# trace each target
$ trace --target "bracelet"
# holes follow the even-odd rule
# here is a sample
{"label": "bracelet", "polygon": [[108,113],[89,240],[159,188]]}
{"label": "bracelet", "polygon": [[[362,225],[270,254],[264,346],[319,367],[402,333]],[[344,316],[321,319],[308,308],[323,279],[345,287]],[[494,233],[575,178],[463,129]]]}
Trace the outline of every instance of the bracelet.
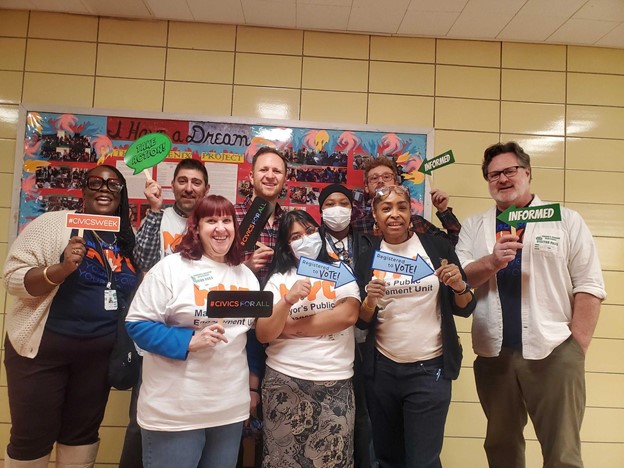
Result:
{"label": "bracelet", "polygon": [[369,311],[374,311],[375,307],[376,306],[371,306],[368,301],[368,296],[367,296],[362,303],[363,308]]}
{"label": "bracelet", "polygon": [[286,293],[283,297],[284,302],[288,305],[291,306],[295,305],[295,302],[290,302],[286,297]]}
{"label": "bracelet", "polygon": [[62,283],[57,283],[50,280],[47,274],[47,269],[48,271],[49,266],[46,266],[43,270],[43,277],[45,281],[49,284],[53,286],[57,286],[61,284]]}
{"label": "bracelet", "polygon": [[466,282],[464,282],[465,284],[465,286],[463,290],[461,291],[457,291],[453,289],[453,292],[457,295],[464,295],[470,292],[472,292],[472,289],[470,285]]}
{"label": "bracelet", "polygon": [[253,388],[251,387],[249,388],[250,392],[256,392],[254,393],[260,394],[260,390],[257,388]]}

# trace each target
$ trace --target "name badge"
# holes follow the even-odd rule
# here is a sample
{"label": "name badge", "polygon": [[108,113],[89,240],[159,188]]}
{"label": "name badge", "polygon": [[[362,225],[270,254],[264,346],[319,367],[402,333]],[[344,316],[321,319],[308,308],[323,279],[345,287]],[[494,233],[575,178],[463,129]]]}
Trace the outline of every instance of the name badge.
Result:
{"label": "name badge", "polygon": [[104,294],[104,304],[105,310],[112,311],[118,309],[118,303],[116,290],[110,289],[105,289]]}

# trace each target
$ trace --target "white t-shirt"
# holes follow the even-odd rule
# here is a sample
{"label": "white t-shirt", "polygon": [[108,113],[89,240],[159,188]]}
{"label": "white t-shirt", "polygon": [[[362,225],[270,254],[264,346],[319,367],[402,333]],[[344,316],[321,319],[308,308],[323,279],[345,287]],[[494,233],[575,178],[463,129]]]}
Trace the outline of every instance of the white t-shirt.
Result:
{"label": "white t-shirt", "polygon": [[[341,332],[315,337],[279,338],[269,343],[267,350],[267,365],[277,371],[292,377],[313,381],[336,380],[348,379],[353,375],[354,345],[353,327],[351,326]],[[350,297],[360,300],[358,287],[355,281],[334,289],[334,282],[315,279],[311,279],[311,291],[307,298],[301,300],[291,307],[290,315],[294,320],[319,313],[331,313],[337,301]],[[264,289],[274,293],[274,303],[279,302],[297,280],[307,278],[297,274],[294,268],[283,274],[277,273],[273,274]]]}
{"label": "white t-shirt", "polygon": [[[437,276],[431,275],[415,282],[408,276],[375,270],[374,276],[385,281],[386,285],[385,297],[379,300],[378,324],[376,330],[376,346],[381,353],[396,362],[407,363],[431,359],[442,354],[441,319],[441,312],[438,294],[440,285]],[[388,244],[382,240],[380,251],[415,259],[418,254],[431,266],[432,263],[416,234],[402,244]]]}
{"label": "white t-shirt", "polygon": [[173,249],[178,245],[186,231],[187,219],[176,213],[173,207],[168,207],[163,212],[163,217],[161,221],[160,234],[160,248],[161,258],[162,258],[173,253]]}
{"label": "white t-shirt", "polygon": [[[254,324],[254,319],[223,319],[223,325],[228,343],[220,342],[215,347],[196,352],[189,352],[186,360],[179,360],[144,351],[143,366],[143,379],[138,402],[137,421],[142,428],[160,431],[179,431],[220,426],[246,420],[249,414],[248,367],[245,348],[247,331]],[[129,310],[127,322],[138,321],[160,322],[170,326],[201,329],[218,321],[214,318],[206,318],[206,298],[209,290],[259,290],[259,284],[253,273],[243,264],[234,267],[219,263],[205,257],[196,261],[183,259],[178,253],[164,258],[149,271],[137,292]]]}

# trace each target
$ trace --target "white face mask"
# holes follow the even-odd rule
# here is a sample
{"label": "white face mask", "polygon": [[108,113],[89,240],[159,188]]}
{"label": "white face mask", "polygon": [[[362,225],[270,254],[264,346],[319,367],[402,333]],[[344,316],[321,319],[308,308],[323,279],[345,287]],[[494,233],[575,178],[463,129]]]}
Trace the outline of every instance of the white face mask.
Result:
{"label": "white face mask", "polygon": [[315,233],[305,236],[292,242],[290,246],[296,258],[306,257],[316,260],[322,248],[322,239],[319,233],[315,231]]}
{"label": "white face mask", "polygon": [[349,208],[338,206],[333,206],[323,210],[322,215],[323,223],[331,230],[335,232],[341,231],[348,227],[350,223],[352,210]]}

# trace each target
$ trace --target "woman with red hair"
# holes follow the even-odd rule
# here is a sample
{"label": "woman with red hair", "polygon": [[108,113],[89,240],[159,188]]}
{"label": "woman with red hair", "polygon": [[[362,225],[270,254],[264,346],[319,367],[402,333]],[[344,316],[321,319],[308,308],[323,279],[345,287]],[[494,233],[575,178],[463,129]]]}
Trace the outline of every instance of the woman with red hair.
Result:
{"label": "woman with red hair", "polygon": [[[141,428],[143,441],[143,466],[148,467],[232,467],[236,465],[243,423],[249,416],[248,366],[245,352],[246,332],[254,323],[254,319],[224,319],[222,324],[207,315],[206,299],[210,290],[260,290],[256,276],[241,262],[240,241],[234,207],[225,197],[210,195],[199,202],[187,221],[187,231],[174,254],[164,258],[149,271],[137,292],[128,314],[126,324],[129,333],[138,346],[145,351],[143,361],[143,381],[138,401],[137,420]],[[286,314],[276,313],[270,318],[258,319],[257,332],[278,336],[286,319]]]}

